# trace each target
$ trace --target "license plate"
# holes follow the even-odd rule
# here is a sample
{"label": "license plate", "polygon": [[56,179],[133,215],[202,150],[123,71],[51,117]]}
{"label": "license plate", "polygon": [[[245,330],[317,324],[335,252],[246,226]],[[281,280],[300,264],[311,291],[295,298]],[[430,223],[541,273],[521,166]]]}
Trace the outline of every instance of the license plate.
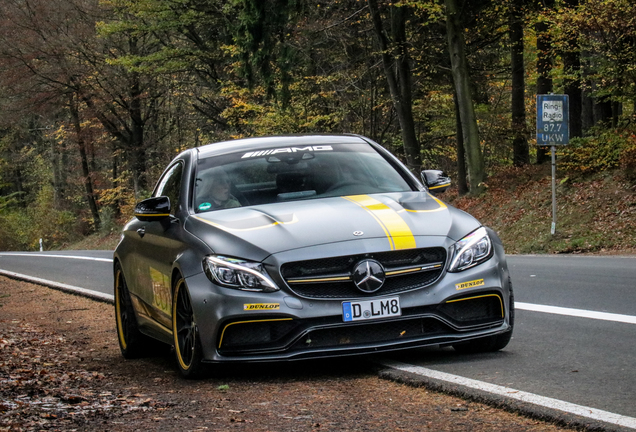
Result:
{"label": "license plate", "polygon": [[387,298],[363,301],[347,302],[342,302],[343,312],[343,321],[346,322],[375,319],[398,316],[401,316],[401,310],[399,302],[399,297],[395,297],[391,298]]}

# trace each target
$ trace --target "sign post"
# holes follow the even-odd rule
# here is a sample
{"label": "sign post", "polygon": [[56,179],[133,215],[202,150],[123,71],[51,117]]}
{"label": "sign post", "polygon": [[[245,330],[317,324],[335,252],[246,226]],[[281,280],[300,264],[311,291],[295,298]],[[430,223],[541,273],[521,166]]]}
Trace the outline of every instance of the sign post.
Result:
{"label": "sign post", "polygon": [[569,142],[569,102],[568,95],[558,95],[551,94],[547,95],[537,95],[537,125],[536,134],[538,146],[551,146],[552,174],[552,211],[553,215],[551,229],[551,234],[554,235],[556,231],[556,158],[555,154],[557,145],[567,145]]}

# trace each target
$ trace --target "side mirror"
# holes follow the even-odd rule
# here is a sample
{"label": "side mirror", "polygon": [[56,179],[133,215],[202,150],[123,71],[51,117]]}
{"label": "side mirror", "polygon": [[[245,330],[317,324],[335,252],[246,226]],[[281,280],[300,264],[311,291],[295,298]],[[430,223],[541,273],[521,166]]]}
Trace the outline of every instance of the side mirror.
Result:
{"label": "side mirror", "polygon": [[135,207],[134,212],[134,216],[141,221],[157,221],[169,217],[171,207],[169,198],[166,196],[160,196],[146,199],[139,202]]}
{"label": "side mirror", "polygon": [[431,193],[436,194],[444,192],[450,186],[451,182],[450,178],[442,171],[438,170],[423,170],[421,173],[421,177],[423,182],[427,187]]}

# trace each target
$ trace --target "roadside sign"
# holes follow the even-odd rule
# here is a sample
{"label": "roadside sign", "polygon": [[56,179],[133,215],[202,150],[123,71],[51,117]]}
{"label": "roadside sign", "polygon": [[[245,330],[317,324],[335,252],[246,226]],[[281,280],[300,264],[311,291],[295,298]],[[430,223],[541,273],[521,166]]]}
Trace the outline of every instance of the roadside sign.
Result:
{"label": "roadside sign", "polygon": [[556,232],[557,213],[556,196],[556,158],[555,151],[557,145],[567,145],[569,142],[569,100],[568,95],[544,95],[537,95],[537,119],[536,140],[538,146],[551,146],[552,176],[552,217],[551,233],[553,236]]}
{"label": "roadside sign", "polygon": [[537,145],[542,146],[568,145],[569,141],[569,100],[568,95],[557,95],[551,94],[549,95],[537,95],[537,108],[536,137]]}

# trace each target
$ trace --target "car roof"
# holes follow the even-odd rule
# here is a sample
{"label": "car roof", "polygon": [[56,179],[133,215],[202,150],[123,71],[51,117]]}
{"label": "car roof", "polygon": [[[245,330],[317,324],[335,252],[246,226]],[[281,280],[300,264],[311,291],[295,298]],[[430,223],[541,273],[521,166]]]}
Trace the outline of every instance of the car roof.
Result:
{"label": "car roof", "polygon": [[326,135],[314,134],[312,135],[298,135],[276,136],[260,137],[240,139],[214,143],[196,148],[200,158],[204,158],[236,152],[291,146],[325,145],[330,144],[361,144],[369,142],[361,136],[352,134],[332,135]]}

